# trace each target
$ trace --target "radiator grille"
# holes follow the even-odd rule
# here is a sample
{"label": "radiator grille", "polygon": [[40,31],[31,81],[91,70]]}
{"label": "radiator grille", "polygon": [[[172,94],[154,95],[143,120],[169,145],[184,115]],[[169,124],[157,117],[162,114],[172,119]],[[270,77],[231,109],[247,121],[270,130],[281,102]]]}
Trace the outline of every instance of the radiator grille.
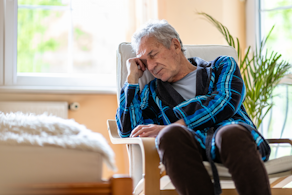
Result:
{"label": "radiator grille", "polygon": [[34,101],[0,101],[0,111],[5,113],[16,112],[29,113],[40,114],[47,113],[56,116],[66,119],[68,118],[68,103],[66,102],[58,102]]}

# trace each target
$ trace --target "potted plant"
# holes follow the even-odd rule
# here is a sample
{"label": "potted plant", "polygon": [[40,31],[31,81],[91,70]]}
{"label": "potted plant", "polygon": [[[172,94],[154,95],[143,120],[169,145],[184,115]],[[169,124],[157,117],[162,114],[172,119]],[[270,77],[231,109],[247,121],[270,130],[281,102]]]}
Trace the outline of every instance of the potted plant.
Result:
{"label": "potted plant", "polygon": [[217,29],[224,37],[228,44],[233,47],[237,50],[238,58],[238,62],[241,72],[244,81],[246,86],[246,98],[244,102],[245,107],[247,112],[253,121],[258,128],[262,122],[264,118],[272,107],[273,103],[269,100],[272,96],[273,90],[288,71],[291,66],[292,65],[282,59],[281,54],[274,51],[269,51],[264,48],[267,41],[274,27],[274,25],[265,39],[262,40],[260,46],[253,51],[251,51],[251,46],[249,46],[243,56],[240,46],[239,39],[236,37],[236,41],[230,33],[226,26],[225,26],[211,16],[205,13],[198,13],[203,16],[214,25]]}

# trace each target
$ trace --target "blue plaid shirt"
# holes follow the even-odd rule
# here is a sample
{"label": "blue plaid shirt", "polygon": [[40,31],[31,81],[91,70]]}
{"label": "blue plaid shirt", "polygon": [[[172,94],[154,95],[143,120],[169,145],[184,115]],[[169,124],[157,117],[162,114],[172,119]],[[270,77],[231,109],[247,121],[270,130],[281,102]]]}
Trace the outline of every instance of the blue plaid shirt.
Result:
{"label": "blue plaid shirt", "polygon": [[[172,87],[168,82],[163,82],[159,79],[155,79],[145,86],[140,94],[139,84],[130,84],[126,82],[121,90],[120,103],[116,115],[118,130],[120,137],[129,137],[133,129],[139,125],[155,124],[162,125],[169,125],[181,119],[183,119],[188,128],[199,142],[205,150],[207,132],[209,128],[213,127],[218,130],[220,127],[231,124],[243,124],[251,133],[257,145],[263,160],[268,160],[270,149],[267,143],[257,130],[255,126],[249,117],[243,105],[246,93],[245,86],[240,73],[239,67],[232,57],[225,56],[221,56],[213,61],[207,62],[199,58],[190,58],[189,61],[197,67],[196,92],[196,96],[185,101]],[[211,156],[214,160],[215,156],[215,140],[216,130],[212,140]]]}

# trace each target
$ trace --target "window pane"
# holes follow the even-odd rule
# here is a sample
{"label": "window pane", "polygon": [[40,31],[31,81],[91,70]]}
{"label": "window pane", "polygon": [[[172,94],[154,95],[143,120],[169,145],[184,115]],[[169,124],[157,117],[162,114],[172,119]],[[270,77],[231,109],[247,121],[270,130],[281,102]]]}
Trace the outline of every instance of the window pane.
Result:
{"label": "window pane", "polygon": [[262,9],[272,9],[280,7],[291,6],[292,4],[292,0],[264,0],[260,1],[262,2]]}
{"label": "window pane", "polygon": [[17,71],[23,73],[23,72],[28,73],[64,73],[67,71],[68,61],[68,21],[70,21],[69,15],[69,11],[39,10],[41,9],[18,9],[18,25],[17,58]]}
{"label": "window pane", "polygon": [[[271,51],[275,51],[282,55],[282,59],[292,63],[292,26],[291,22],[292,14],[292,8],[288,7],[292,5],[292,0],[280,0],[276,1],[262,0],[261,24],[260,29],[261,27],[262,36],[266,37],[274,24],[275,26],[267,42],[266,48],[268,49],[269,53],[271,53]],[[274,96],[272,100],[274,105],[268,114],[264,119],[260,129],[266,138],[292,138],[291,135],[292,121],[290,120],[292,116],[292,86],[284,85],[278,85],[273,92],[273,96]],[[271,148],[271,159],[292,154],[292,150],[289,144],[283,144],[279,145],[273,144]],[[292,71],[290,69],[290,74]]]}
{"label": "window pane", "polygon": [[122,10],[123,5],[121,0],[113,1],[106,0],[102,1],[82,0],[72,1],[72,17],[73,33],[72,58],[73,65],[70,70],[74,73],[90,73],[95,72],[112,73],[115,66],[116,58],[116,50],[119,42],[125,41],[125,29],[124,31],[125,22]]}
{"label": "window pane", "polygon": [[45,0],[42,1],[34,0],[19,1],[18,16],[18,56],[17,69],[18,73],[57,73],[80,74],[115,74],[116,50],[119,43],[125,41],[125,25],[124,1],[120,0],[73,0],[69,1]]}
{"label": "window pane", "polygon": [[287,61],[292,62],[292,25],[291,21],[292,15],[292,9],[284,9],[286,10],[281,10],[265,12],[262,13],[262,28],[263,36],[267,35],[271,29],[273,25],[275,25],[274,29],[271,34],[269,38],[267,43],[267,47],[268,49],[272,49],[282,54],[283,59]]}
{"label": "window pane", "polygon": [[[292,138],[291,134],[292,122],[291,117],[292,119],[292,86],[286,85],[278,85],[273,92],[273,96],[274,96],[272,100],[274,105],[263,121],[262,125],[263,126],[259,129],[264,131],[263,134],[266,138]],[[292,150],[290,145],[281,144],[280,146],[274,145],[272,148],[271,158],[273,158],[292,154]]]}
{"label": "window pane", "polygon": [[67,5],[69,4],[69,0],[18,0],[18,5],[43,5],[58,6]]}

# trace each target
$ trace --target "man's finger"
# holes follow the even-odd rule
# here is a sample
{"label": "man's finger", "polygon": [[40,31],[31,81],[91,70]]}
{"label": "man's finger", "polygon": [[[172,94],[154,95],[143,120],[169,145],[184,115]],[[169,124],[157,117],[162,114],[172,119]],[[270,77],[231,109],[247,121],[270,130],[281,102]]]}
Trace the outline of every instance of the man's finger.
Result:
{"label": "man's finger", "polygon": [[138,126],[132,130],[131,135],[130,133],[130,137],[134,137],[133,136],[139,129],[140,127],[141,129],[140,125]]}
{"label": "man's finger", "polygon": [[143,70],[144,72],[147,68],[147,60],[140,59],[140,60],[142,63],[144,68]]}
{"label": "man's finger", "polygon": [[147,126],[142,126],[142,127],[138,129],[135,133],[132,134],[132,137],[137,137],[143,134],[144,133],[145,133],[152,130],[152,128],[150,128]]}
{"label": "man's finger", "polygon": [[136,137],[134,135],[138,133],[136,132],[139,132],[143,127],[144,129],[145,125],[140,125],[136,127],[136,129],[135,127],[131,133],[130,137]]}
{"label": "man's finger", "polygon": [[131,135],[133,136],[131,137],[137,137],[143,133],[144,133],[145,129],[140,129]]}
{"label": "man's finger", "polygon": [[136,63],[138,63],[138,70],[140,66],[140,70],[145,71],[146,69],[146,68],[143,62],[138,58],[137,57]]}
{"label": "man's finger", "polygon": [[138,136],[140,137],[152,137],[152,135],[154,131],[146,131],[148,132],[143,132],[143,133]]}

